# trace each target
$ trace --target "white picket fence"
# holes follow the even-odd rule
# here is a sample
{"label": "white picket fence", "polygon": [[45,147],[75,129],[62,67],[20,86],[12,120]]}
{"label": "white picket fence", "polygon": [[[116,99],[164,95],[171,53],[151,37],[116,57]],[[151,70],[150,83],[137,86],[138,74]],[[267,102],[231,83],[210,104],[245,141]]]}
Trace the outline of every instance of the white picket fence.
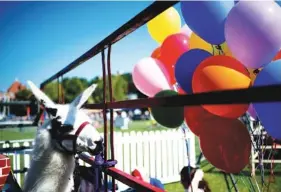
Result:
{"label": "white picket fence", "polygon": [[[129,173],[136,167],[143,167],[149,176],[158,178],[164,183],[169,183],[179,181],[179,173],[183,166],[188,165],[188,158],[191,164],[195,165],[195,137],[192,132],[187,132],[185,136],[188,142],[189,154],[189,158],[188,157],[186,147],[186,141],[181,130],[166,130],[162,131],[153,131],[137,132],[133,131],[129,132],[114,132],[114,140],[115,158],[118,162],[116,167],[128,173]],[[29,168],[30,164],[32,150],[24,150],[20,152],[16,151],[8,154],[11,158],[13,170],[22,170],[24,167]],[[0,142],[0,147],[6,148],[10,146],[14,147],[27,146],[32,146],[35,142],[32,140],[12,140],[10,145],[7,144],[3,141]],[[24,174],[15,174],[15,176],[18,181],[22,181]],[[81,160],[80,160],[81,164],[86,164]]]}

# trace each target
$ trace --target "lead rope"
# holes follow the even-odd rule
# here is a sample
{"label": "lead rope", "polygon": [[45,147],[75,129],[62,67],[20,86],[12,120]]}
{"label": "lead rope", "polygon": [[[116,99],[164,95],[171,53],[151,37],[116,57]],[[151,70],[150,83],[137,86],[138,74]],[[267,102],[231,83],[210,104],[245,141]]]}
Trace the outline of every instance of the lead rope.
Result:
{"label": "lead rope", "polygon": [[[104,144],[105,146],[103,155],[105,162],[107,159],[107,131],[108,133],[107,126],[107,119],[106,112],[107,108],[106,103],[106,70],[105,57],[104,48],[102,51],[102,63],[103,81],[103,109],[104,127]],[[108,190],[108,177],[106,172],[104,172],[104,182],[105,192],[109,191]]]}
{"label": "lead rope", "polygon": [[[112,85],[111,68],[111,43],[108,48],[107,65],[108,80],[109,86],[109,98],[111,104],[113,102]],[[114,141],[113,118],[113,109],[110,109],[110,142],[111,156],[111,160],[113,160],[115,159],[114,150]],[[115,192],[115,180],[116,179],[112,178],[112,191]]]}

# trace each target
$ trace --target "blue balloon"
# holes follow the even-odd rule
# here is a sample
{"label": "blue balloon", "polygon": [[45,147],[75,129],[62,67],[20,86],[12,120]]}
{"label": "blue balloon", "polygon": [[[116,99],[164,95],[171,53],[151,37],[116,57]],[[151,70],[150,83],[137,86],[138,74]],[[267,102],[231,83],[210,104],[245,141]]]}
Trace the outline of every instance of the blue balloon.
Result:
{"label": "blue balloon", "polygon": [[228,14],[234,5],[234,1],[181,1],[181,9],[183,17],[186,23],[190,28],[190,29],[207,42],[211,44],[217,45],[221,44],[225,42],[224,28],[226,19]]}
{"label": "blue balloon", "polygon": [[[269,135],[276,139],[281,139],[281,120],[280,116],[281,112],[281,102],[271,102],[269,103],[253,103],[253,105],[262,124]],[[257,76],[254,83],[254,86],[258,86],[275,85],[281,84],[281,60],[277,60],[277,61],[272,62],[264,67],[262,70]],[[275,94],[273,93],[267,93],[270,94]]]}
{"label": "blue balloon", "polygon": [[274,1],[281,7],[281,1],[279,0]]}
{"label": "blue balloon", "polygon": [[213,55],[208,52],[204,50],[200,49],[192,49],[181,55],[181,56],[177,61],[175,65],[175,77],[177,81],[180,86],[185,92],[189,94],[192,93],[192,80],[193,74],[199,64],[204,60]]}

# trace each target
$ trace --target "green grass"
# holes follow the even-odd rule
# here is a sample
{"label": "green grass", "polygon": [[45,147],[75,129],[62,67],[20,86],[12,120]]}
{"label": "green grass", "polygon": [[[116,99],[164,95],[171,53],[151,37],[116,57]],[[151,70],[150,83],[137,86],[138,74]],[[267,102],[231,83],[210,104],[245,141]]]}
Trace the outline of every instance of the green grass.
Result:
{"label": "green grass", "polygon": [[[29,139],[33,139],[35,136],[36,131],[36,127],[25,127],[21,133],[19,128],[8,128],[0,130],[0,140],[10,140]],[[142,131],[159,130],[167,130],[167,128],[160,126],[152,128],[151,127],[149,121],[136,121],[129,124],[129,129],[125,130],[122,130],[118,128],[114,128],[114,131],[121,132],[119,131],[126,132],[135,131],[139,131],[144,132]],[[97,129],[99,132],[103,132],[103,127],[101,127]],[[109,131],[110,127],[108,123],[107,128],[109,133]]]}
{"label": "green grass", "polygon": [[19,128],[11,128],[1,129],[0,132],[0,139],[1,141],[6,140],[14,140],[27,139],[31,139],[35,138],[36,128],[34,127],[25,127],[21,133]]}
{"label": "green grass", "polygon": [[[250,187],[249,180],[250,178],[255,186],[255,179],[259,183],[260,191],[276,192],[281,191],[281,167],[276,165],[275,170],[275,181],[271,183],[268,191],[265,187],[262,191],[261,178],[257,170],[256,175],[254,178],[250,177],[250,171],[248,168],[244,168],[243,175],[238,175],[234,176],[237,181],[237,185],[239,192],[251,192]],[[209,183],[210,187],[213,192],[227,192],[227,186],[225,181],[224,176],[219,170],[215,168],[206,161],[201,162],[201,167],[205,173],[205,180]],[[0,139],[4,140],[33,139],[35,137],[36,127],[30,127],[25,129],[21,133],[18,128],[11,128],[0,130]],[[134,131],[139,131],[160,130],[165,130],[166,128],[160,126],[156,128],[151,128],[148,121],[135,121],[129,125],[129,130],[123,130],[123,132]],[[179,182],[173,183],[165,185],[165,189],[170,192],[183,192],[184,190]],[[198,139],[196,139],[196,155],[198,156],[200,153],[200,149]],[[265,174],[265,181],[268,185],[269,175],[269,171],[267,170]],[[99,132],[103,132],[103,128],[98,128]],[[228,179],[231,187],[232,185],[229,178]],[[115,131],[122,131],[119,129],[115,129]],[[108,129],[109,131],[109,124]],[[231,190],[234,191],[234,189]]]}

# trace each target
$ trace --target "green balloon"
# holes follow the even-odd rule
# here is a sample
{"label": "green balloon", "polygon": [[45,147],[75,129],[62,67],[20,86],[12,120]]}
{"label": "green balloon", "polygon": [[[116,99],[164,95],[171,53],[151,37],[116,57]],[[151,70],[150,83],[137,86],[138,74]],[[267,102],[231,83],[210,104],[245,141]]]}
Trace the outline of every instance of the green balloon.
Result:
{"label": "green balloon", "polygon": [[[153,107],[152,109],[151,107],[151,112],[154,118],[157,122],[163,126],[170,128],[176,128],[180,126],[183,123],[184,119],[184,107]],[[161,97],[178,95],[178,93],[172,90],[164,90],[159,92],[153,97]]]}

